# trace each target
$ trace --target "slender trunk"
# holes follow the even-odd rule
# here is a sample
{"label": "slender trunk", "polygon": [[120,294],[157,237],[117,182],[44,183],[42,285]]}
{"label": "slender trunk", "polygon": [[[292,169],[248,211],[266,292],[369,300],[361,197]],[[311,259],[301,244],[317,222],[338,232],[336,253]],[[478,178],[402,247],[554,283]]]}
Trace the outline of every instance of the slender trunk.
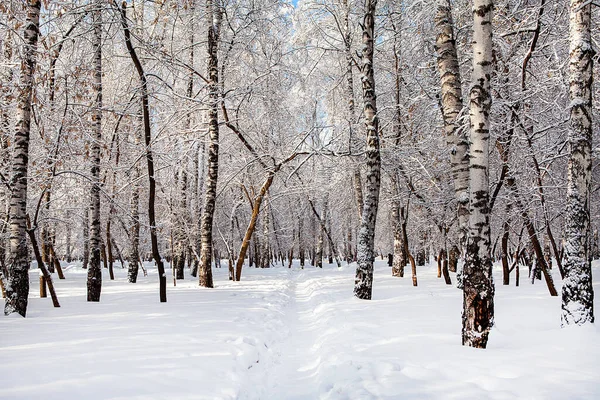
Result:
{"label": "slender trunk", "polygon": [[304,231],[303,222],[303,216],[300,214],[298,217],[298,250],[300,265],[303,270],[305,263],[305,251],[304,234],[303,229]]}
{"label": "slender trunk", "polygon": [[141,82],[141,93],[144,135],[149,182],[149,190],[148,211],[150,231],[152,254],[157,266],[157,270],[159,277],[159,296],[160,302],[167,302],[166,289],[166,276],[163,262],[159,252],[156,228],[155,208],[156,186],[154,164],[153,154],[151,144],[151,129],[149,109],[148,90],[147,80],[144,70],[131,41],[131,35],[129,30],[125,8],[120,8],[121,22],[124,31],[125,41],[128,51],[133,62]]}
{"label": "slender trunk", "polygon": [[[320,268],[322,268],[323,264],[323,247],[324,243],[323,228],[321,225],[318,229],[316,246],[315,257],[315,267]],[[320,222],[322,219],[321,215],[319,215],[318,211],[317,213],[316,211],[315,216]]]}
{"label": "slender trunk", "polygon": [[377,0],[366,0],[362,39],[363,43],[361,71],[362,75],[363,101],[363,108],[366,130],[366,158],[367,164],[366,187],[366,194],[359,233],[358,242],[358,262],[355,281],[354,294],[357,298],[370,300],[372,295],[374,252],[374,241],[376,221],[379,200],[381,159],[379,147],[378,121],[373,63],[374,47],[374,26]]}
{"label": "slender trunk", "polygon": [[114,262],[112,242],[111,229],[111,227],[110,214],[106,225],[106,240],[107,256],[109,268],[109,274],[110,280],[114,280]]}
{"label": "slender trunk", "polygon": [[527,209],[520,200],[520,194],[516,185],[514,178],[510,177],[506,179],[507,186],[514,196],[514,202],[520,213],[532,244],[537,260],[536,265],[540,266],[541,271],[544,275],[549,292],[551,296],[556,296],[558,295],[551,275],[548,270],[544,256],[543,250],[539,241],[535,227]]}
{"label": "slender trunk", "polygon": [[218,50],[222,13],[218,0],[207,0],[207,11],[208,37],[207,49],[209,85],[208,86],[209,107],[208,114],[209,134],[210,142],[208,150],[208,169],[201,226],[202,243],[201,254],[201,264],[199,268],[199,282],[201,286],[213,288],[213,281],[211,265],[212,244],[213,240],[212,233],[215,208],[218,173],[219,139],[218,105],[219,101],[218,70]]}
{"label": "slender trunk", "polygon": [[510,229],[510,204],[507,204],[505,213],[506,217],[503,226],[503,233],[501,243],[502,253],[501,258],[503,274],[503,285],[510,285],[510,274],[508,262],[508,244]]}
{"label": "slender trunk", "polygon": [[[250,241],[254,232],[260,211],[261,205],[265,196],[273,181],[275,173],[273,170],[268,176],[267,179],[261,188],[259,193],[253,203],[252,214],[249,224],[242,242],[236,265],[235,278],[236,281],[240,281],[243,264]],[[255,246],[255,254],[257,250],[256,247],[256,238],[254,238]]]}
{"label": "slender trunk", "polygon": [[204,162],[205,144],[203,140],[196,151],[195,158],[195,183],[197,186],[196,194],[193,196],[196,200],[195,216],[196,224],[196,233],[194,239],[194,245],[195,255],[190,274],[193,277],[197,277],[197,274],[199,266],[199,255],[201,254],[202,238],[201,232],[202,232],[201,226],[202,220],[201,192],[204,182]]}
{"label": "slender trunk", "polygon": [[102,42],[102,0],[96,0],[93,14],[93,40],[92,44],[94,49],[94,71],[93,92],[95,96],[91,119],[92,119],[92,133],[91,154],[92,165],[91,172],[92,181],[90,211],[90,256],[87,280],[87,301],[99,302],[102,288],[101,249],[100,204],[100,192],[101,188],[100,173],[100,144],[102,137],[102,54],[101,50]]}
{"label": "slender trunk", "polygon": [[585,0],[570,0],[570,28],[569,32],[570,46],[569,70],[570,76],[570,124],[569,137],[570,153],[568,167],[566,235],[564,271],[565,277],[563,281],[561,325],[581,325],[594,322],[594,296],[591,266],[588,255],[590,234],[590,196],[592,169],[591,149],[592,145],[592,102],[593,58],[594,52],[591,40],[591,3]]}
{"label": "slender trunk", "polygon": [[263,229],[262,252],[261,264],[261,268],[269,268],[271,260],[270,253],[270,226],[268,196],[268,192],[265,196],[265,200],[267,200],[263,208],[263,216],[262,221]]}
{"label": "slender trunk", "polygon": [[35,230],[31,228],[31,227],[28,215],[26,218],[27,230],[37,263],[39,268],[41,272],[40,289],[40,297],[47,297],[42,295],[42,290],[45,294],[46,285],[48,287],[48,291],[50,292],[54,307],[60,307],[60,306],[54,287],[52,277],[45,264],[42,258],[37,241],[35,235]]}
{"label": "slender trunk", "polygon": [[489,178],[488,174],[489,162],[489,137],[491,98],[490,80],[492,69],[492,16],[493,4],[492,0],[474,0],[473,5],[474,26],[473,33],[473,61],[472,86],[470,94],[470,133],[471,137],[469,177],[470,185],[470,202],[469,233],[463,277],[463,286],[462,344],[478,348],[486,348],[488,337],[494,321],[494,286],[492,276],[492,261],[490,253]]}
{"label": "slender trunk", "polygon": [[56,254],[53,246],[50,246],[49,249],[50,255],[50,259],[53,264],[59,278],[60,280],[65,279],[59,259]]}
{"label": "slender trunk", "polygon": [[[141,177],[141,167],[137,161],[133,169],[133,186],[131,195],[130,206],[131,223],[130,230],[130,249],[128,259],[128,281],[131,283],[136,283],[138,277],[140,257],[139,252],[140,230],[139,209],[140,187],[139,181]],[[134,138],[135,148],[138,149],[141,143],[141,127],[144,121],[140,121],[140,128],[136,127],[134,134]]]}
{"label": "slender trunk", "polygon": [[90,252],[89,245],[89,214],[90,210],[89,207],[84,207],[83,213],[83,252],[82,269],[87,269],[88,268]]}
{"label": "slender trunk", "polygon": [[[340,268],[341,264],[337,249],[334,244],[333,239],[331,235],[331,229],[328,229],[326,225],[325,220],[321,218],[312,201],[313,200],[308,199],[309,204],[311,207],[314,216],[318,221],[320,225],[320,233],[319,240],[317,248],[317,254],[319,251],[319,245],[321,250],[321,263],[319,266],[319,258],[318,253],[316,257],[317,265],[320,268],[322,268],[322,257],[323,237],[323,233],[325,234],[328,240],[329,246],[332,249],[338,268]],[[324,210],[327,210],[328,197],[325,202]],[[326,214],[326,211],[323,212]]]}
{"label": "slender trunk", "polygon": [[454,197],[457,204],[457,210],[459,229],[459,240],[461,247],[465,247],[468,233],[469,211],[469,159],[468,155],[469,143],[467,135],[467,130],[463,128],[460,116],[463,110],[462,85],[456,47],[451,6],[449,0],[438,0],[437,13],[435,18],[437,62],[438,70],[440,76],[441,98],[441,106],[447,145],[450,157],[450,162],[454,187]]}
{"label": "slender trunk", "polygon": [[404,267],[407,263],[407,258],[404,249],[401,210],[399,187],[397,179],[397,174],[393,173],[391,178],[392,182],[392,213],[391,217],[393,226],[393,238],[394,236],[393,247],[392,275],[398,277],[403,277]]}
{"label": "slender trunk", "polygon": [[187,177],[185,170],[181,170],[181,186],[179,196],[180,200],[178,205],[174,205],[175,209],[174,218],[174,247],[172,257],[172,266],[177,280],[184,279],[184,273],[187,243],[186,234],[184,227],[187,226]]}

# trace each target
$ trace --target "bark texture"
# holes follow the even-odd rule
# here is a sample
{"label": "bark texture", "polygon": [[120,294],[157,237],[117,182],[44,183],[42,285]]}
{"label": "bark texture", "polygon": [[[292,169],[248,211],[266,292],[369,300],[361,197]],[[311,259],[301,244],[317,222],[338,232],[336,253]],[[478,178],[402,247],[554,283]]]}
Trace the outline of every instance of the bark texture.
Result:
{"label": "bark texture", "polygon": [[95,96],[91,118],[92,132],[92,142],[90,147],[92,167],[91,172],[92,183],[90,201],[90,233],[89,237],[90,257],[87,275],[87,301],[100,302],[102,282],[101,255],[100,196],[101,185],[100,174],[100,145],[102,133],[102,47],[102,0],[96,0],[92,14],[93,20],[93,39],[92,44],[94,52],[94,72],[92,89]]}
{"label": "bark texture", "polygon": [[[137,161],[133,169],[133,185],[130,202],[130,213],[131,217],[130,236],[130,247],[128,257],[128,279],[130,283],[136,283],[139,270],[140,257],[139,252],[140,231],[139,208],[140,189],[139,180],[141,176],[141,169],[139,164]],[[140,147],[141,141],[141,129],[143,122],[140,117],[140,126],[134,131],[134,141],[137,149]]]}
{"label": "bark texture", "polygon": [[378,121],[373,63],[374,47],[374,31],[375,13],[377,0],[365,0],[362,39],[363,44],[362,55],[361,76],[363,95],[363,110],[366,129],[366,147],[365,152],[367,165],[366,182],[366,193],[357,243],[357,264],[354,293],[357,298],[370,300],[372,295],[374,251],[374,241],[376,220],[379,200],[381,165],[381,161],[378,131]]}
{"label": "bark texture", "polygon": [[491,105],[490,80],[492,69],[492,16],[493,2],[489,0],[474,0],[473,5],[474,28],[473,33],[473,63],[472,86],[470,93],[470,133],[471,137],[470,156],[470,200],[469,233],[463,277],[463,286],[462,344],[468,346],[485,349],[494,319],[494,285],[492,277],[492,261],[490,253],[489,179],[489,116]]}
{"label": "bark texture", "polygon": [[459,227],[459,240],[462,248],[466,243],[468,231],[469,209],[469,159],[468,152],[469,144],[466,129],[463,129],[460,117],[463,109],[463,103],[461,85],[461,79],[457,54],[451,8],[449,0],[439,0],[435,19],[436,37],[437,64],[440,77],[441,97],[441,107],[447,144],[450,154],[450,160],[454,189],[454,196],[457,203],[457,211]]}
{"label": "bark texture", "polygon": [[26,7],[27,16],[23,29],[23,43],[21,65],[21,71],[17,93],[16,122],[14,146],[12,157],[12,166],[9,223],[9,250],[8,275],[5,290],[6,290],[5,315],[17,313],[24,317],[26,316],[29,290],[27,238],[26,225],[27,181],[32,101],[33,77],[36,64],[36,51],[38,42],[40,9],[41,5],[39,0],[28,0]]}
{"label": "bark texture", "polygon": [[590,228],[590,197],[592,164],[591,153],[592,131],[592,105],[593,51],[591,39],[591,3],[584,0],[570,0],[570,58],[569,62],[570,84],[570,126],[569,135],[570,155],[568,165],[568,172],[565,258],[562,294],[562,307],[561,320],[562,326],[589,323],[594,323],[593,303],[594,299],[591,265],[588,259]]}
{"label": "bark texture", "polygon": [[207,11],[208,37],[207,49],[209,84],[208,82],[209,100],[208,119],[209,129],[208,163],[203,210],[201,224],[201,260],[199,268],[199,285],[213,288],[213,281],[211,264],[213,237],[213,221],[215,209],[219,156],[219,134],[218,111],[219,96],[218,57],[218,47],[222,17],[222,11],[217,0],[207,0]]}
{"label": "bark texture", "polygon": [[403,277],[404,275],[404,268],[408,261],[406,254],[404,250],[403,223],[401,215],[400,193],[397,174],[393,173],[391,178],[393,195],[391,216],[393,227],[393,249],[392,272],[392,276]]}

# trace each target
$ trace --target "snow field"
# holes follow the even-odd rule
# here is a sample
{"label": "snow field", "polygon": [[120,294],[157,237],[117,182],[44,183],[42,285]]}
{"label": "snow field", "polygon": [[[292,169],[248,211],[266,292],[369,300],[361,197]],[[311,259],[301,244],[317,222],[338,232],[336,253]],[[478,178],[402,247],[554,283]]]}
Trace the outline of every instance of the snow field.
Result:
{"label": "snow field", "polygon": [[[55,280],[62,308],[53,310],[50,299],[37,299],[37,270],[30,272],[32,286],[28,317],[0,317],[0,399],[491,399],[600,399],[600,334],[595,326],[560,329],[560,297],[551,299],[543,282],[532,285],[524,278],[519,287],[501,285],[500,270],[496,269],[496,324],[490,336],[489,349],[482,351],[460,345],[462,292],[437,278],[435,265],[419,268],[419,288],[412,287],[410,277],[394,278],[385,262],[377,261],[373,301],[363,301],[353,298],[354,266],[316,268],[245,268],[240,282],[228,282],[226,268],[214,269],[216,289],[199,288],[195,279],[188,276],[174,287],[169,275],[168,303],[159,303],[156,271],[149,266],[149,277],[140,276],[137,284],[127,284],[126,271],[116,267],[116,281],[110,281],[105,270],[101,303],[86,303],[84,270],[75,265],[65,266],[66,280]],[[561,282],[554,270],[556,285]]]}

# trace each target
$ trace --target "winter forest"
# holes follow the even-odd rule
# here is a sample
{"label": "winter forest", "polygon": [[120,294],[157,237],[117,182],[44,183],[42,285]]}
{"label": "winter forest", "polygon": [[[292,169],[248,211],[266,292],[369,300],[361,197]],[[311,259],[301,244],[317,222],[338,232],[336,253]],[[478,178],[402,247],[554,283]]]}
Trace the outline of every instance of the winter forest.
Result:
{"label": "winter forest", "polygon": [[1,0],[0,7],[0,277],[5,317],[0,318],[0,398],[13,399],[595,399],[600,398],[600,332],[594,323],[594,289],[600,286],[598,133],[600,128],[600,6],[595,0],[97,0]]}

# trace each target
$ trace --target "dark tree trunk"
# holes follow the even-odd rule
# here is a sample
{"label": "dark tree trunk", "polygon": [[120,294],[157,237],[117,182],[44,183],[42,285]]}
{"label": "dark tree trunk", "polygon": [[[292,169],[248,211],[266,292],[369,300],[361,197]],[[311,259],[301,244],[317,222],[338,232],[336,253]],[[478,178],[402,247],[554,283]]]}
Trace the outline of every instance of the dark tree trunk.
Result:
{"label": "dark tree trunk", "polygon": [[159,252],[156,230],[155,205],[155,199],[156,185],[153,154],[151,144],[151,127],[149,110],[148,89],[146,76],[142,65],[136,53],[131,40],[131,35],[129,30],[125,8],[120,8],[121,22],[124,33],[126,46],[139,77],[141,85],[141,93],[144,133],[144,137],[146,149],[146,154],[149,182],[149,192],[148,211],[152,252],[152,255],[156,263],[159,277],[159,296],[160,302],[167,302],[166,287],[166,276],[163,262]]}
{"label": "dark tree trunk", "polygon": [[27,230],[37,263],[40,270],[42,274],[40,277],[40,297],[46,297],[46,286],[48,287],[48,291],[50,292],[54,307],[60,307],[60,306],[54,287],[52,277],[47,268],[42,258],[37,241],[35,235],[35,230],[31,228],[31,227],[28,215],[26,218]]}

